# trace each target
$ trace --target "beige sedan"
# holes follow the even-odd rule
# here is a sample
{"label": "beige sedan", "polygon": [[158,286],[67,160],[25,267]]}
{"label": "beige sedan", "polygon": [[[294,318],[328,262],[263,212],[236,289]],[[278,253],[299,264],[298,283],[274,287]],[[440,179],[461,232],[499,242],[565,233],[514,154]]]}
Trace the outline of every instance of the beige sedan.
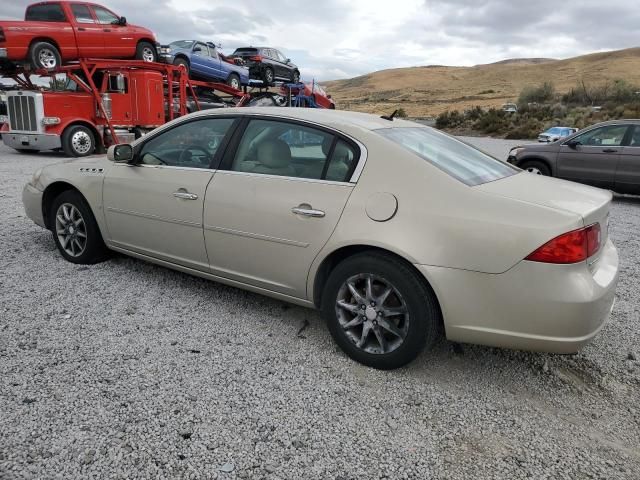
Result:
{"label": "beige sedan", "polygon": [[60,253],[70,262],[91,264],[103,260],[111,249],[164,266],[323,311],[333,338],[349,356],[367,365],[388,370],[408,363],[442,334],[452,341],[563,353],[576,352],[600,331],[612,308],[618,275],[618,254],[608,235],[610,192],[521,171],[436,130],[410,122],[356,113],[305,109],[249,108],[204,111],[175,120],[131,144],[111,147],[106,155],[49,166],[36,172],[24,190],[23,201],[29,218],[51,231]]}

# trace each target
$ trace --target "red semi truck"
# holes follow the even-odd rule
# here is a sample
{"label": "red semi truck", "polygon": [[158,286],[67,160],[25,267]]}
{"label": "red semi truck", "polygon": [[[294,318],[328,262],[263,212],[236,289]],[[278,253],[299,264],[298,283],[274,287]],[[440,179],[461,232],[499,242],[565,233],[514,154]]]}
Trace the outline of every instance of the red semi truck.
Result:
{"label": "red semi truck", "polygon": [[33,4],[27,7],[24,21],[0,21],[0,63],[18,63],[27,62],[35,68],[55,69],[67,62],[81,58],[109,58],[136,59],[153,62],[158,59],[158,44],[154,34],[148,29],[126,23],[126,19],[100,5],[84,2],[56,1],[48,1]]}
{"label": "red semi truck", "polygon": [[64,88],[59,91],[40,88],[31,83],[29,75],[10,74],[21,88],[6,92],[7,116],[0,119],[2,139],[6,145],[22,152],[62,149],[68,156],[79,157],[89,155],[114,143],[128,142],[176,117],[208,107],[202,104],[215,98],[226,104],[208,105],[212,108],[228,105],[241,106],[250,99],[249,95],[221,83],[197,82],[189,79],[184,67],[163,64],[121,60],[82,60],[77,64],[66,66],[48,74],[52,76],[63,76]]}

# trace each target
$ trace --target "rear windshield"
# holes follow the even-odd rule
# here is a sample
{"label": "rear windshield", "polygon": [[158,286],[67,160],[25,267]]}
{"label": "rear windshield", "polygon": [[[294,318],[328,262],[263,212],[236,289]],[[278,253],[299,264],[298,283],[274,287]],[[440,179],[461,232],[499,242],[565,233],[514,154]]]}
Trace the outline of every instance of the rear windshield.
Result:
{"label": "rear windshield", "polygon": [[60,4],[42,4],[28,7],[25,16],[25,21],[61,22],[65,22],[66,18],[64,13]]}
{"label": "rear windshield", "polygon": [[479,185],[513,175],[520,171],[516,168],[476,149],[459,140],[431,128],[421,127],[411,127],[409,128],[388,128],[375,130],[375,132],[400,145],[457,179],[470,186]]}
{"label": "rear windshield", "polygon": [[234,54],[244,54],[249,53],[253,54],[257,53],[257,49],[255,48],[239,48],[235,50]]}

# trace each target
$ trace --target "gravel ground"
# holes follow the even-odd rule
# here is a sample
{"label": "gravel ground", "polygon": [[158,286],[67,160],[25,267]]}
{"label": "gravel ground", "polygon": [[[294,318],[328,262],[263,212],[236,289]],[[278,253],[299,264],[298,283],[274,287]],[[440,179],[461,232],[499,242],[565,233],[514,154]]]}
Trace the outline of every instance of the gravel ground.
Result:
{"label": "gravel ground", "polygon": [[[20,199],[22,186],[39,166],[63,159],[55,155],[20,155],[0,146],[0,404],[0,478],[168,478],[365,479],[371,478],[640,479],[640,334],[638,330],[640,279],[640,199],[617,197],[612,210],[612,236],[619,249],[623,267],[613,317],[594,342],[574,357],[534,354],[475,346],[456,348],[444,341],[406,368],[386,373],[359,366],[337,350],[317,313],[120,256],[90,268],[65,262],[57,252],[49,234],[25,218]],[[503,158],[509,144],[499,141],[469,139]]]}

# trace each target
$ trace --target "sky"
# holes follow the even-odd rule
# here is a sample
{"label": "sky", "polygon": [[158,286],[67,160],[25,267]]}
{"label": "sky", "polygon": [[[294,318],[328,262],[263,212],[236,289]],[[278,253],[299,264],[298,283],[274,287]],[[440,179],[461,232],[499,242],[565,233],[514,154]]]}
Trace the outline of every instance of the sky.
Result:
{"label": "sky", "polygon": [[[200,39],[221,44],[223,52],[230,53],[237,47],[255,45],[276,47],[299,66],[304,79],[328,80],[353,77],[382,69],[424,65],[450,65],[465,66],[488,63],[510,58],[535,57],[566,58],[592,52],[639,46],[640,9],[636,0],[415,0],[326,0],[311,2],[286,0],[92,0],[106,6],[132,23],[150,28],[162,44],[181,39]],[[0,19],[21,19],[30,0],[0,0]]]}

